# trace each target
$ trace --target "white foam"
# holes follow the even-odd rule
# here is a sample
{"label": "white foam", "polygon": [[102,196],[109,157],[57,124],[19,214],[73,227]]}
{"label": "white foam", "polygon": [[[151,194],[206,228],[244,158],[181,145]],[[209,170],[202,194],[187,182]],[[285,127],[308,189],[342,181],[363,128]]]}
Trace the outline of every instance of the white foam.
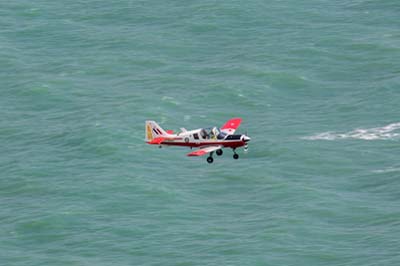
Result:
{"label": "white foam", "polygon": [[372,140],[391,140],[400,138],[400,122],[398,123],[394,123],[381,127],[362,129],[356,129],[345,133],[335,132],[327,132],[319,133],[315,135],[301,138],[308,140],[328,140],[349,139]]}
{"label": "white foam", "polygon": [[180,102],[175,99],[174,97],[168,96],[163,96],[162,98],[162,102],[163,101],[176,105],[180,105]]}
{"label": "white foam", "polygon": [[400,172],[400,168],[396,168],[390,167],[386,169],[377,170],[371,171],[374,173],[387,173],[396,172]]}

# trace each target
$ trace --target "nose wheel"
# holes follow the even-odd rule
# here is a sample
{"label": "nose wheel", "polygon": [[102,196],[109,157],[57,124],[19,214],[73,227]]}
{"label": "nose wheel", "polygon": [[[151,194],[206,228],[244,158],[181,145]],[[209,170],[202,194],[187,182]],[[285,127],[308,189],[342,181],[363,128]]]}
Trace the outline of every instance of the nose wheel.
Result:
{"label": "nose wheel", "polygon": [[234,147],[233,151],[234,153],[233,157],[236,161],[239,157],[240,156],[236,153],[235,149],[236,150]]}

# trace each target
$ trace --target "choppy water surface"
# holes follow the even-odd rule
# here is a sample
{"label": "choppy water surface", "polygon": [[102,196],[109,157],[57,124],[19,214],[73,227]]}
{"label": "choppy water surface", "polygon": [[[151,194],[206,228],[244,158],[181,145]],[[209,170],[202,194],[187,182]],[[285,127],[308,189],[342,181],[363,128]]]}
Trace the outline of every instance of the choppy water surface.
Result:
{"label": "choppy water surface", "polygon": [[[400,3],[396,1],[246,1],[217,2],[213,1],[120,1],[116,2],[84,1],[63,2],[42,0],[5,2],[0,5],[0,203],[0,264],[15,265],[398,265],[400,261],[400,185],[399,181],[400,99]],[[252,139],[248,154],[240,153],[240,160],[233,160],[229,149],[210,166],[203,158],[186,158],[187,149],[171,148],[160,149],[144,144],[144,120],[157,120],[166,129],[193,128],[222,125],[230,117],[243,117],[240,133],[247,131]]]}

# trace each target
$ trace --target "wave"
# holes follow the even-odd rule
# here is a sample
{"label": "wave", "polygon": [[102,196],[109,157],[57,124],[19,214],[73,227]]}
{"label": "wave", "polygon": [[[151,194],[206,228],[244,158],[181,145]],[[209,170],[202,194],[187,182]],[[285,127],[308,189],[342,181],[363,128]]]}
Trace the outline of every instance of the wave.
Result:
{"label": "wave", "polygon": [[396,172],[400,172],[400,168],[399,167],[395,168],[397,167],[390,167],[386,169],[374,170],[371,172],[376,173],[389,173]]}
{"label": "wave", "polygon": [[317,134],[312,136],[304,137],[301,139],[312,140],[328,140],[349,139],[372,140],[392,140],[400,138],[400,122],[394,123],[381,127],[364,129],[357,129],[345,133],[335,132],[325,132]]}

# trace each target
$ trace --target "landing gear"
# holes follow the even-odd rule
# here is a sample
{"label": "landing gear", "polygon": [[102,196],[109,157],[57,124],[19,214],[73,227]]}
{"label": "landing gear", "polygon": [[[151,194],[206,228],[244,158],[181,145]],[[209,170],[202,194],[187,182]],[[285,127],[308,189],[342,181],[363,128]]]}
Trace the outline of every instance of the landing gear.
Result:
{"label": "landing gear", "polygon": [[213,157],[213,152],[211,152],[209,158],[208,156],[207,161],[209,164],[213,163],[213,159],[212,155]]}
{"label": "landing gear", "polygon": [[[209,164],[213,163],[214,159],[213,158],[213,154],[214,152],[211,152],[209,156],[208,158],[207,156],[207,161]],[[239,154],[236,153],[236,148],[232,148],[234,155],[233,153],[233,157],[235,160],[239,159]],[[215,153],[218,155],[216,156],[221,156],[223,154],[223,150],[221,149],[216,150]]]}
{"label": "landing gear", "polygon": [[236,161],[239,157],[239,156],[236,152],[235,150],[237,149],[233,148],[233,151],[234,153],[233,157]]}

